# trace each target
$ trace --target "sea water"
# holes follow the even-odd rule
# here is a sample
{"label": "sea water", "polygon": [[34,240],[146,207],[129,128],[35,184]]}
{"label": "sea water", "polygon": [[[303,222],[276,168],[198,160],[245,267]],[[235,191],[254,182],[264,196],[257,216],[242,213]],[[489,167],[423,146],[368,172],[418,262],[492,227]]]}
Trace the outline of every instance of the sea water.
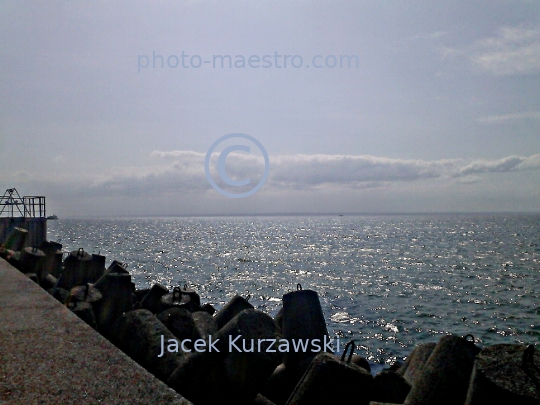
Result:
{"label": "sea water", "polygon": [[48,240],[60,239],[66,251],[84,248],[86,252],[106,254],[108,262],[119,260],[126,263],[138,288],[148,288],[155,282],[171,288],[185,284],[199,292],[203,303],[209,302],[218,309],[237,293],[247,297],[255,307],[273,316],[279,310],[283,294],[296,289],[298,285],[318,292],[331,336],[340,336],[341,341],[356,340],[357,353],[376,363],[389,364],[407,357],[416,344],[436,341],[444,334],[472,334],[480,347],[497,343],[536,343],[540,336],[540,214],[438,214],[433,215],[212,217],[93,219],[64,219],[48,222]]}

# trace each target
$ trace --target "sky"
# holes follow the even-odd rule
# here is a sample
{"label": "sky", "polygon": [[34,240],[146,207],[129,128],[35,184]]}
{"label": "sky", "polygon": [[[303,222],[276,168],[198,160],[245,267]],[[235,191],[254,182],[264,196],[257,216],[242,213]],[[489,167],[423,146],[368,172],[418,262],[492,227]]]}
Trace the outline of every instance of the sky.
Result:
{"label": "sky", "polygon": [[293,213],[540,212],[540,1],[425,1],[193,0],[189,1],[3,1],[0,5],[0,190],[15,187],[21,195],[46,195],[48,213],[64,217],[105,216],[270,214]]}

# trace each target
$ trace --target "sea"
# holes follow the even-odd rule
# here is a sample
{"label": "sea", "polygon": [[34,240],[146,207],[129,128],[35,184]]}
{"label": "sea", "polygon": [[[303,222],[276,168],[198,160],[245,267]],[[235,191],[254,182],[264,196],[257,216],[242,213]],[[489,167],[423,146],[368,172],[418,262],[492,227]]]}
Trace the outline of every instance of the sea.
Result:
{"label": "sea", "polygon": [[209,303],[218,309],[237,294],[248,297],[254,307],[274,316],[280,308],[283,295],[298,288],[313,290],[318,293],[329,333],[343,342],[354,340],[357,353],[384,367],[405,359],[417,344],[438,341],[444,334],[471,335],[480,347],[501,343],[535,344],[540,338],[540,214],[431,214],[427,215],[363,215],[123,218],[113,219],[62,219],[48,222],[48,239],[61,241],[66,252],[80,249],[107,256],[107,265],[114,260],[125,262],[138,289],[148,288],[157,282],[170,288],[187,285],[198,292],[203,303]]}

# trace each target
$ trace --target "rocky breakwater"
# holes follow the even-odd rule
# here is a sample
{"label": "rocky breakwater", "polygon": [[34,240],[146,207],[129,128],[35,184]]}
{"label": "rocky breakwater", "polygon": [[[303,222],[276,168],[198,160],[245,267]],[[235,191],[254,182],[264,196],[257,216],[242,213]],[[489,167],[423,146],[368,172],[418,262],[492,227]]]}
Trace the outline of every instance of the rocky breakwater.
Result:
{"label": "rocky breakwater", "polygon": [[286,405],[316,403],[382,404],[387,403],[414,405],[443,404],[475,405],[501,403],[540,404],[540,356],[533,346],[510,344],[479,348],[471,335],[465,337],[447,335],[434,342],[417,346],[403,364],[398,364],[373,376],[368,361],[354,353],[355,342],[346,343],[329,336],[317,292],[297,286],[283,296],[282,308],[274,318],[252,306],[247,298],[237,295],[217,311],[209,304],[203,304],[197,292],[187,285],[175,287],[172,292],[158,283],[146,290],[136,290],[125,264],[115,261],[105,269],[105,256],[89,254],[82,249],[71,252],[62,260],[62,246],[56,242],[45,242],[39,247],[15,250],[24,236],[16,229],[0,248],[0,254],[138,363],[196,405],[221,403]]}

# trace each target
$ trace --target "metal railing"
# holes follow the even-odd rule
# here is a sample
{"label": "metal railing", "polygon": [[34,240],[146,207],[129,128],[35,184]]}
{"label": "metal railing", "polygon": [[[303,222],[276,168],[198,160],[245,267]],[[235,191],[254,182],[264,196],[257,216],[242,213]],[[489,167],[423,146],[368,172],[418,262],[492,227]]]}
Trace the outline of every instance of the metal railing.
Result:
{"label": "metal railing", "polygon": [[25,196],[21,197],[15,188],[11,188],[6,190],[4,194],[0,199],[0,217],[14,217],[37,218],[46,218],[45,200],[45,196]]}

